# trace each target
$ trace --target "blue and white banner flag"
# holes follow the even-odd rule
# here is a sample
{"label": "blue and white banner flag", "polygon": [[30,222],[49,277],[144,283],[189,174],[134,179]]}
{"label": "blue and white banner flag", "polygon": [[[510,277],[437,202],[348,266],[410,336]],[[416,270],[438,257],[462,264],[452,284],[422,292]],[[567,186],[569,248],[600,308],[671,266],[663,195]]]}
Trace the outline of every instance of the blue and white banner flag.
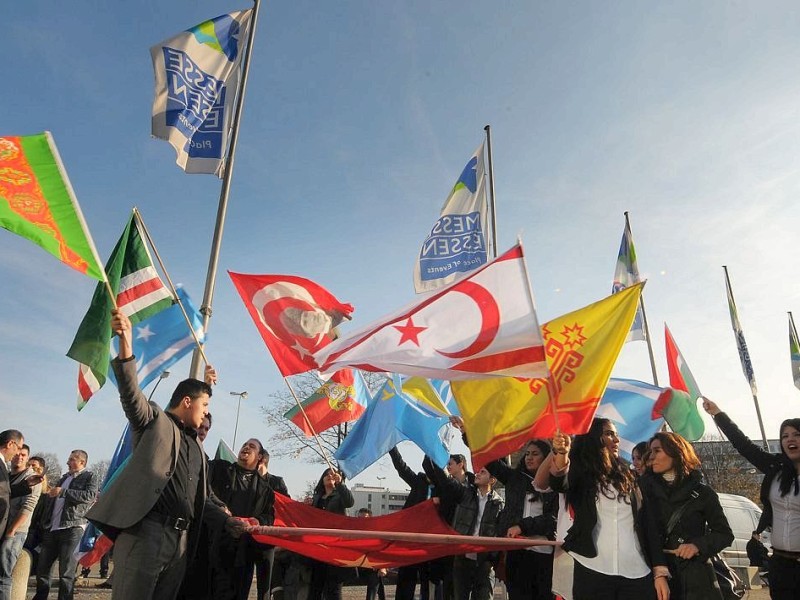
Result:
{"label": "blue and white banner flag", "polygon": [[[182,313],[180,306],[176,304],[133,326],[133,350],[136,357],[139,382],[142,389],[157,378],[166,370],[194,349],[195,342],[187,323]],[[192,323],[199,340],[204,343],[204,335],[201,315],[190,299],[188,295],[182,288],[177,288],[178,295]],[[109,376],[113,379],[113,373],[110,369]],[[113,339],[115,346],[117,338]]]}
{"label": "blue and white banner flag", "polygon": [[487,263],[487,208],[485,184],[484,146],[483,142],[471,157],[446,200],[440,216],[422,245],[414,273],[415,291],[421,293],[437,289],[452,282],[461,274],[472,271]]}
{"label": "blue and white banner flag", "polygon": [[[626,217],[626,222],[620,246],[612,289],[612,293],[617,293],[641,281],[639,273],[635,248],[629,224]],[[627,341],[646,340],[643,315],[640,301]]]}
{"label": "blue and white banner flag", "polygon": [[245,40],[251,23],[252,8],[226,14],[197,25],[151,48],[151,54],[155,75],[155,94],[152,113],[152,136],[168,141],[175,149],[177,154],[176,162],[186,173],[207,173],[222,176],[224,169],[231,115],[239,81],[239,69]]}
{"label": "blue and white banner flag", "polygon": [[647,441],[663,426],[664,418],[653,418],[655,408],[661,409],[663,404],[671,399],[671,390],[635,380],[611,378],[595,414],[595,418],[607,418],[615,424],[620,441],[619,455],[630,462],[633,446],[642,441]]}

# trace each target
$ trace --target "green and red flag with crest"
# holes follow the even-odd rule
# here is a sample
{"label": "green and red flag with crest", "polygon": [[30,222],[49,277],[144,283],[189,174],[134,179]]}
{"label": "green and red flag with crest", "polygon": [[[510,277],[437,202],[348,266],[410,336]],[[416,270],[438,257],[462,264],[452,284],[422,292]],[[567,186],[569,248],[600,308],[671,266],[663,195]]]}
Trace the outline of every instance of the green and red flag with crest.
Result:
{"label": "green and red flag with crest", "polygon": [[661,409],[661,414],[674,431],[689,441],[695,441],[700,439],[704,433],[705,426],[697,407],[697,400],[702,396],[698,385],[672,336],[670,331],[665,323],[665,338],[667,362],[671,387],[673,391],[672,397],[668,404]]}
{"label": "green and red flag with crest", "polygon": [[0,137],[0,226],[33,242],[69,266],[97,280],[104,281],[105,277],[90,234],[50,133],[46,132],[37,135]]}
{"label": "green and red flag with crest", "polygon": [[[321,387],[301,403],[302,408],[295,406],[283,415],[300,428],[308,438],[313,436],[315,432],[320,432],[345,422],[358,419],[364,412],[370,396],[360,371],[346,368],[335,372]],[[304,416],[303,411],[308,418]]]}
{"label": "green and red flag with crest", "polygon": [[[106,265],[109,286],[115,295],[117,307],[135,324],[172,305],[172,296],[161,280],[153,265],[149,252],[143,241],[136,216],[133,212]],[[82,409],[93,394],[103,386],[106,380],[110,362],[111,322],[112,301],[104,283],[99,283],[96,288],[89,308],[66,355],[80,363],[78,381],[78,410]]]}

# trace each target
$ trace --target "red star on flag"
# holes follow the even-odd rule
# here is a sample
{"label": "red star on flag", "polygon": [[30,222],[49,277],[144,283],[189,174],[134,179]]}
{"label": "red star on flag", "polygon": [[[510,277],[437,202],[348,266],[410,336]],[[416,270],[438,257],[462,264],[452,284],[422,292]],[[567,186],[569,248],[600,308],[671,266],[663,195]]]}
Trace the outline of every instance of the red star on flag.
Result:
{"label": "red star on flag", "polygon": [[398,346],[403,344],[404,342],[409,341],[413,342],[415,345],[419,347],[418,335],[428,327],[419,327],[414,325],[413,321],[413,317],[409,317],[405,325],[401,326],[392,326],[401,333],[401,337],[398,343]]}

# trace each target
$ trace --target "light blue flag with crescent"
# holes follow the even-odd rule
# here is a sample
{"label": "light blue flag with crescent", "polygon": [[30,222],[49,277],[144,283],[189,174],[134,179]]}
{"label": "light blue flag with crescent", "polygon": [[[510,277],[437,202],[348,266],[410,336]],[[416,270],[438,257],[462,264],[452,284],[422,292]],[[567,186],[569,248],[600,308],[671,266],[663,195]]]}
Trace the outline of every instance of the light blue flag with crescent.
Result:
{"label": "light blue flag with crescent", "polygon": [[620,440],[619,454],[629,462],[632,458],[631,453],[635,445],[642,441],[648,441],[662,426],[664,422],[663,418],[653,418],[654,410],[669,400],[672,391],[668,388],[661,388],[648,383],[629,379],[611,378],[595,414],[596,418],[607,418],[615,424]]}
{"label": "light blue flag with crescent", "polygon": [[[627,218],[621,241],[612,288],[612,293],[617,293],[641,281],[638,266],[636,252],[629,224]],[[629,334],[626,341],[646,340],[642,307],[640,302]]]}
{"label": "light blue flag with crescent", "polygon": [[[441,430],[454,428],[448,425],[450,413],[445,414],[428,407],[427,401],[421,401],[402,391],[404,378],[394,375],[385,382],[372,399],[363,415],[356,421],[345,439],[334,455],[345,474],[351,478],[362,472],[402,441],[409,440],[413,442],[439,466],[444,467],[449,459],[449,449],[445,441],[449,436]],[[431,386],[442,391],[436,393],[443,402],[441,394],[448,395],[444,382],[437,381]],[[450,399],[451,408],[455,404]]]}
{"label": "light blue flag with crescent", "polygon": [[244,44],[251,22],[252,8],[225,14],[204,22],[152,47],[151,54],[155,75],[155,95],[152,110],[152,136],[169,142],[177,152],[176,162],[186,173],[208,173],[223,177],[232,110],[238,86],[240,66]]}
{"label": "light blue flag with crescent", "polygon": [[480,144],[464,168],[443,206],[440,216],[423,243],[415,266],[414,281],[416,292],[421,293],[437,289],[455,280],[459,275],[472,271],[485,264],[488,258],[487,245],[487,211],[484,156],[484,143]]}
{"label": "light blue flag with crescent", "polygon": [[[137,364],[137,371],[140,387],[144,389],[150,383],[155,380],[166,370],[194,349],[195,343],[178,303],[133,326],[133,349]],[[205,339],[202,324],[202,317],[184,289],[178,287],[177,292],[201,344]],[[109,377],[116,383],[113,372],[109,369]],[[117,344],[115,336],[113,344]]]}

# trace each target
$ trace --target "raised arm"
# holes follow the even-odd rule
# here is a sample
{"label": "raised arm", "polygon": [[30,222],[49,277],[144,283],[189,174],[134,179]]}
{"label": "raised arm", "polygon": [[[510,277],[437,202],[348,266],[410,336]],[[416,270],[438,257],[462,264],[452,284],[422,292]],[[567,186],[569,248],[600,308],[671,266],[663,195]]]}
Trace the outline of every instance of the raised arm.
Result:
{"label": "raised arm", "polygon": [[760,471],[764,473],[770,470],[775,461],[775,456],[754,443],[743,433],[727,414],[720,409],[717,404],[703,396],[703,407],[706,412],[713,417],[715,422],[737,451]]}
{"label": "raised arm", "polygon": [[112,364],[117,380],[121,403],[126,416],[131,426],[134,431],[141,431],[153,420],[155,412],[140,389],[136,369],[136,365],[132,349],[132,326],[130,320],[118,309],[113,309],[112,314],[111,326],[113,331],[119,338],[119,350],[117,358],[113,360]]}
{"label": "raised arm", "polygon": [[417,474],[405,463],[396,447],[393,447],[389,452],[393,465],[401,479],[407,484],[412,487],[416,484]]}

